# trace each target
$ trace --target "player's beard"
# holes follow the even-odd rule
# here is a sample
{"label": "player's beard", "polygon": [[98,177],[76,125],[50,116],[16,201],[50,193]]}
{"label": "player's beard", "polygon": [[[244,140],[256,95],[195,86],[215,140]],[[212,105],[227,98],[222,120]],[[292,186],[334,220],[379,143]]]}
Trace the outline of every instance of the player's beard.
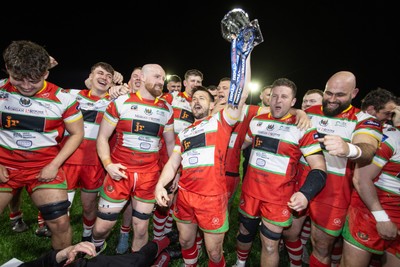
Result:
{"label": "player's beard", "polygon": [[162,93],[162,91],[163,85],[157,84],[146,83],[145,86],[145,87],[150,94],[155,98],[159,97]]}
{"label": "player's beard", "polygon": [[325,115],[329,117],[333,117],[341,113],[349,107],[351,103],[351,99],[347,100],[349,101],[343,102],[334,102],[339,106],[334,109],[329,109],[328,106],[328,101],[323,100],[322,103],[324,116]]}
{"label": "player's beard", "polygon": [[193,116],[196,118],[194,119],[200,120],[208,116],[209,114],[207,110],[207,109],[202,108],[201,110],[192,110],[193,114]]}

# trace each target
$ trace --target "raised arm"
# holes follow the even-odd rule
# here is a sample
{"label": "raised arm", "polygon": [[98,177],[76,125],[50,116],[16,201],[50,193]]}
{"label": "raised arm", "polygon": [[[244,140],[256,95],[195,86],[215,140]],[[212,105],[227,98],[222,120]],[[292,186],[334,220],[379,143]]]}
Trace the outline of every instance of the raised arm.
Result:
{"label": "raised arm", "polygon": [[251,65],[250,63],[251,53],[247,56],[246,63],[246,71],[244,85],[243,90],[240,101],[238,105],[238,107],[233,107],[229,105],[226,105],[224,109],[224,114],[226,114],[229,119],[229,120],[238,121],[244,105],[246,100],[248,96],[249,89],[249,85],[251,80]]}

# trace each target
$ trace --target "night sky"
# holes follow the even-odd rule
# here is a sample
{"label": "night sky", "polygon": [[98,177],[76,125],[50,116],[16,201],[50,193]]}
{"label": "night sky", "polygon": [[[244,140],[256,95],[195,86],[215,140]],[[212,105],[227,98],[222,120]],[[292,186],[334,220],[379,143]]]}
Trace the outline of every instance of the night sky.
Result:
{"label": "night sky", "polygon": [[[84,3],[90,7],[82,7],[68,0],[68,5],[56,0],[51,7],[35,1],[26,4],[21,1],[10,2],[2,8],[0,17],[1,29],[0,47],[3,51],[12,40],[28,39],[43,45],[60,64],[51,71],[48,80],[64,88],[84,88],[83,82],[88,75],[93,64],[99,61],[110,63],[128,79],[133,68],[149,63],[158,63],[170,74],[177,74],[183,78],[186,70],[196,68],[204,73],[203,85],[218,84],[219,79],[226,76],[230,77],[230,43],[221,37],[221,20],[227,12],[235,8],[242,8],[247,12],[251,20],[258,19],[265,41],[254,48],[252,55],[252,78],[262,85],[269,84],[276,78],[285,77],[294,81],[298,87],[298,108],[305,90],[316,88],[323,89],[328,78],[338,70],[349,70],[356,74],[358,87],[361,91],[354,102],[356,106],[367,92],[379,86],[397,93],[400,68],[399,43],[400,24],[398,12],[394,7],[394,1],[311,0],[307,1],[271,1],[267,0],[251,1],[186,1],[175,1],[129,1],[112,1],[108,4]],[[4,71],[1,77],[7,77]],[[1,58],[2,71],[4,65]]]}

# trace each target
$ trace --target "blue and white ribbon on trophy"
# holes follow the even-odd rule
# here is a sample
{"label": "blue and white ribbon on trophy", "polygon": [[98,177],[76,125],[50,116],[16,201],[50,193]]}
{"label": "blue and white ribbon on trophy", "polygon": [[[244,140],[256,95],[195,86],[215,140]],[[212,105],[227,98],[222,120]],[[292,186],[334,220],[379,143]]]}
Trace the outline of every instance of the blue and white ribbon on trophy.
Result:
{"label": "blue and white ribbon on trophy", "polygon": [[234,9],[226,14],[221,22],[222,30],[222,34],[225,39],[231,42],[231,79],[230,90],[228,98],[228,105],[237,108],[239,104],[244,87],[246,71],[246,59],[254,47],[264,41],[257,20],[249,21],[247,13],[240,9]]}

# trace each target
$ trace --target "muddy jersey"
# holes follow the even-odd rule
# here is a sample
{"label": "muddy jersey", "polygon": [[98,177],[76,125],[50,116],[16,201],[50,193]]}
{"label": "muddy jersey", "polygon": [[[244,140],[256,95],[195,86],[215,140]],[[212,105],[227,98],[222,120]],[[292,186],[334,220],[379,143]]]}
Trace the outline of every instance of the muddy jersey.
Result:
{"label": "muddy jersey", "polygon": [[11,85],[7,79],[0,80],[0,164],[10,167],[40,168],[46,165],[56,157],[60,150],[59,144],[64,134],[65,128],[65,123],[73,122],[82,118],[82,114],[79,109],[78,104],[74,97],[69,94],[63,89],[54,84],[44,81],[44,87],[32,97],[28,97],[21,95],[15,87]]}
{"label": "muddy jersey", "polygon": [[[320,137],[327,135],[339,135],[345,142],[350,142],[356,134],[368,134],[380,142],[382,139],[382,126],[374,117],[350,105],[350,107],[334,117],[326,117],[323,113],[321,104],[307,109],[306,112],[310,117],[313,125],[317,130]],[[326,152],[323,148],[327,169],[327,178],[325,187],[322,190],[312,201],[328,204],[340,208],[347,208],[350,202],[351,192],[353,187],[352,180],[352,175],[354,167],[354,162],[345,158],[333,156]]]}
{"label": "muddy jersey", "polygon": [[167,102],[171,104],[174,114],[174,128],[175,134],[179,133],[190,125],[194,122],[194,117],[191,109],[190,102],[193,100],[188,96],[186,92],[176,92],[162,94],[164,95],[161,97],[164,98]]}
{"label": "muddy jersey", "polygon": [[158,171],[160,168],[158,163],[159,159],[159,155],[160,139],[162,138],[163,132],[168,130],[172,131],[173,127],[173,115],[172,108],[164,99],[158,98],[154,100],[149,100],[142,98],[139,92],[134,93],[121,96],[109,104],[103,118],[111,124],[116,125],[116,143],[111,155],[113,163],[120,163],[130,169],[141,171],[151,172]]}
{"label": "muddy jersey", "polygon": [[180,152],[182,157],[182,174],[179,181],[179,188],[190,191],[201,195],[210,196],[223,194],[227,194],[225,172],[225,163],[228,144],[233,127],[224,119],[223,110],[202,120],[196,122],[179,133],[176,139],[176,144],[174,151]]}
{"label": "muddy jersey", "polygon": [[306,157],[321,151],[317,133],[315,128],[310,128],[307,130],[299,130],[296,125],[296,116],[288,115],[280,119],[273,118],[271,113],[257,115],[251,120],[246,139],[253,142],[247,170],[242,186],[242,191],[255,198],[268,202],[286,205],[290,197],[294,192],[294,184],[293,180],[296,174],[297,164],[302,154]]}
{"label": "muddy jersey", "polygon": [[235,126],[232,132],[229,143],[226,162],[226,172],[239,175],[239,169],[241,157],[241,148],[243,144],[249,125],[251,119],[259,113],[261,107],[252,105],[244,105],[241,114],[240,118],[238,122]]}
{"label": "muddy jersey", "polygon": [[[80,109],[83,115],[84,123],[84,139],[75,151],[68,159],[65,163],[80,165],[99,165],[101,163],[97,155],[96,142],[101,121],[104,113],[111,100],[108,95],[102,98],[91,95],[90,90],[69,89],[68,92],[75,97],[79,104]],[[68,131],[66,131],[66,136],[69,136]]]}

